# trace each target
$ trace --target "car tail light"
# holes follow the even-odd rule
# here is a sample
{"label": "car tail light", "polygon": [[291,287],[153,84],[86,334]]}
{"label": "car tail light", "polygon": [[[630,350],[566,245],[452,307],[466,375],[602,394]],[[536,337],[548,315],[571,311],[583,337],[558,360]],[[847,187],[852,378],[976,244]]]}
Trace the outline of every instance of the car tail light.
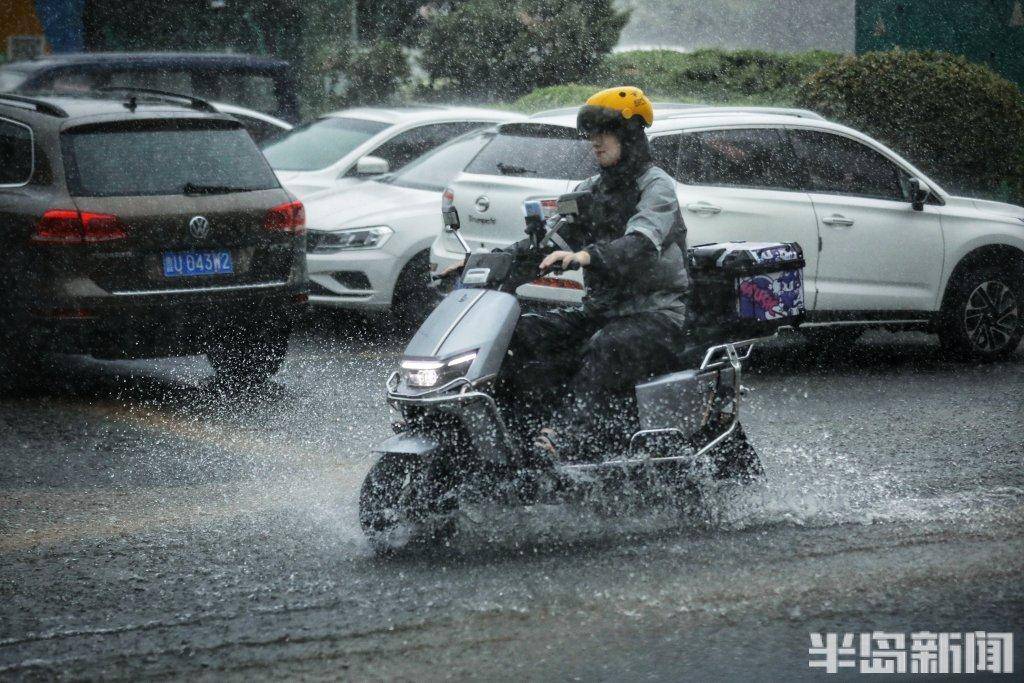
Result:
{"label": "car tail light", "polygon": [[91,309],[81,308],[52,308],[50,309],[34,309],[33,313],[37,316],[46,318],[59,320],[88,319],[94,317],[94,313]]}
{"label": "car tail light", "polygon": [[533,285],[575,290],[583,290],[584,288],[580,282],[574,280],[549,277],[539,277],[528,283]]}
{"label": "car tail light", "polygon": [[442,195],[442,208],[441,206],[442,213],[446,212],[451,209],[454,203],[454,191],[450,188],[445,188]]}
{"label": "car tail light", "polygon": [[289,233],[298,236],[306,233],[304,205],[299,201],[288,202],[269,209],[265,217],[264,226],[266,230]]}
{"label": "car tail light", "polygon": [[127,236],[117,216],[113,215],[71,210],[56,209],[45,212],[38,223],[31,240],[38,243],[59,244],[71,244],[96,243],[122,239]]}
{"label": "car tail light", "polygon": [[127,236],[117,216],[113,215],[82,212],[81,216],[84,227],[84,242],[103,242],[123,239]]}

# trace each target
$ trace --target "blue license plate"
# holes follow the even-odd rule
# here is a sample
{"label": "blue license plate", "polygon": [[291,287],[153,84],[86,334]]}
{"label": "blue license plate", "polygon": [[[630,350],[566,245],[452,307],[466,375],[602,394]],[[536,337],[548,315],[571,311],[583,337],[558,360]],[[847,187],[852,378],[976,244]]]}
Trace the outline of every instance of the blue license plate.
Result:
{"label": "blue license plate", "polygon": [[162,257],[164,276],[169,277],[194,276],[228,274],[233,273],[233,262],[229,251],[215,251],[213,252],[188,252],[166,253]]}

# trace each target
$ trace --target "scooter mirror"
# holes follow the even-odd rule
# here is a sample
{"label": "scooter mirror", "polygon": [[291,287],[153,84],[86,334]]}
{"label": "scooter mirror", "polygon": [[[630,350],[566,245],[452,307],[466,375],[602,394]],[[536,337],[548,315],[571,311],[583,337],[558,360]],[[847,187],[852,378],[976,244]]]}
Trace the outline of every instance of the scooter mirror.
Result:
{"label": "scooter mirror", "polygon": [[452,208],[442,212],[445,231],[450,233],[458,230],[460,226],[459,218],[456,209]]}
{"label": "scooter mirror", "polygon": [[587,191],[562,194],[557,201],[557,210],[560,215],[564,216],[574,222],[577,221],[588,222],[590,215],[590,209],[592,198],[591,193]]}

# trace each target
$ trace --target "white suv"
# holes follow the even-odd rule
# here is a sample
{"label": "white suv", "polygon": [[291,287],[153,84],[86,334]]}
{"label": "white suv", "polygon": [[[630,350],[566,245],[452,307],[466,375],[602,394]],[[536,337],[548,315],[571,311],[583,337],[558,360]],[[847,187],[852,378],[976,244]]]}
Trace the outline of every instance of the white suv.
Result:
{"label": "white suv", "polygon": [[264,154],[284,187],[301,198],[319,190],[348,186],[372,176],[399,170],[407,164],[444,143],[469,131],[509,120],[506,112],[480,108],[431,105],[410,105],[401,107],[374,107],[354,108],[333,112],[295,128],[288,134],[263,148]]}
{"label": "white suv", "polygon": [[[809,328],[841,326],[852,334],[869,326],[937,331],[944,346],[964,356],[997,359],[1015,350],[1024,329],[1024,207],[951,195],[900,156],[864,134],[801,110],[708,107],[659,112],[649,134],[656,163],[675,177],[691,245],[729,240],[795,241],[804,246]],[[523,200],[554,198],[597,170],[586,142],[575,137],[575,113],[565,111],[533,116],[528,122],[507,124],[452,183],[445,195],[460,215],[463,237],[475,248],[502,247],[523,237]],[[584,292],[578,275],[565,281],[550,280],[522,287],[520,296],[548,301],[578,301]],[[442,268],[463,258],[453,236],[441,234],[431,248],[432,269]]]}

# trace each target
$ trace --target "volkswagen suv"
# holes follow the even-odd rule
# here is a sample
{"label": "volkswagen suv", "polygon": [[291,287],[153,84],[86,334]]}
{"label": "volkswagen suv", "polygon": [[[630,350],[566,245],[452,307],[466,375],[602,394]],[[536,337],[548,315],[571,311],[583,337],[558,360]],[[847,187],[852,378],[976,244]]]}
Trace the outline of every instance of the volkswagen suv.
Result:
{"label": "volkswagen suv", "polygon": [[0,222],[3,347],[19,350],[22,362],[44,350],[90,354],[102,358],[145,358],[205,353],[220,376],[229,381],[263,381],[275,372],[285,356],[291,324],[307,301],[303,207],[282,188],[260,152],[240,123],[199,99],[138,90],[81,97],[28,97],[0,94]]}
{"label": "volkswagen suv", "polygon": [[[902,157],[870,137],[806,111],[765,108],[697,107],[659,113],[648,133],[656,163],[675,177],[691,245],[734,240],[799,242],[803,246],[809,323],[801,328],[813,337],[827,330],[831,339],[853,340],[866,327],[937,331],[944,348],[963,357],[991,359],[1007,356],[1018,347],[1024,327],[1024,207],[952,195]],[[523,201],[536,198],[553,210],[555,198],[597,171],[587,142],[576,137],[574,110],[538,114],[526,122],[505,124],[446,190],[443,209],[456,208],[464,237],[474,249],[504,247],[523,236]],[[545,278],[519,289],[522,297],[563,304],[579,301],[585,291],[579,274],[559,278]],[[452,235],[439,234],[431,248],[431,267],[436,271],[462,259],[461,250]]]}

